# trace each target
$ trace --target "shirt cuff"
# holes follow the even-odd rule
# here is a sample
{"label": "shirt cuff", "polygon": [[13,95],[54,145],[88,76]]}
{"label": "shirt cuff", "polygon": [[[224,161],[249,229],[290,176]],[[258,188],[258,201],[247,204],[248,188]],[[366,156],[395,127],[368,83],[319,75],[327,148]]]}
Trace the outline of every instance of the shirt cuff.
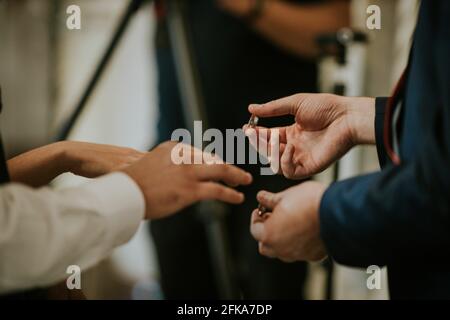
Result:
{"label": "shirt cuff", "polygon": [[105,217],[108,225],[108,236],[111,247],[117,247],[129,241],[136,232],[145,214],[145,200],[141,190],[133,179],[124,173],[115,172],[101,177],[90,182],[83,186],[84,190],[90,193],[97,202],[96,206],[99,210],[99,213]]}
{"label": "shirt cuff", "polygon": [[386,151],[384,144],[384,129],[385,111],[388,100],[388,98],[376,98],[376,108],[375,125],[376,145],[379,162],[381,167],[383,167],[387,165],[389,161],[389,158]]}

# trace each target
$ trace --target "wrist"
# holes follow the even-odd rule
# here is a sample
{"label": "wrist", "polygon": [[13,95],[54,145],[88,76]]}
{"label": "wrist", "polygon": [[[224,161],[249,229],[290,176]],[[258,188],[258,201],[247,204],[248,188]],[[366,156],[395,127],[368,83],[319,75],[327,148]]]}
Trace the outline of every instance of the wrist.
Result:
{"label": "wrist", "polygon": [[352,141],[354,145],[369,144],[375,144],[375,98],[357,97],[346,97],[344,102],[346,107],[346,112]]}
{"label": "wrist", "polygon": [[54,154],[58,168],[59,174],[68,172],[72,172],[77,164],[78,166],[78,161],[73,146],[74,142],[70,141],[60,141],[62,142],[57,142],[52,145],[54,149]]}

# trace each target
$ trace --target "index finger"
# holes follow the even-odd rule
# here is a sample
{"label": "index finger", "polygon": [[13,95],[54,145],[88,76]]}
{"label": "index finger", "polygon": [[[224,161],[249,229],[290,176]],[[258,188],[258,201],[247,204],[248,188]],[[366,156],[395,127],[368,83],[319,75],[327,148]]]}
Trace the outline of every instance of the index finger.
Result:
{"label": "index finger", "polygon": [[244,134],[248,136],[251,134],[255,134],[260,139],[262,138],[266,140],[266,142],[270,142],[273,133],[275,132],[277,133],[279,138],[279,142],[283,143],[287,143],[287,127],[277,127],[269,128],[260,126],[252,127],[251,127],[246,124],[243,127]]}
{"label": "index finger", "polygon": [[264,118],[265,117],[273,117],[287,115],[295,115],[301,103],[304,98],[304,95],[300,94],[290,96],[286,97],[263,104],[254,104],[250,105],[248,109],[250,113],[256,116]]}
{"label": "index finger", "polygon": [[250,184],[252,182],[252,178],[251,174],[235,166],[228,164],[206,164],[202,165],[196,165],[194,169],[198,178],[203,181],[222,181],[231,186],[246,185]]}

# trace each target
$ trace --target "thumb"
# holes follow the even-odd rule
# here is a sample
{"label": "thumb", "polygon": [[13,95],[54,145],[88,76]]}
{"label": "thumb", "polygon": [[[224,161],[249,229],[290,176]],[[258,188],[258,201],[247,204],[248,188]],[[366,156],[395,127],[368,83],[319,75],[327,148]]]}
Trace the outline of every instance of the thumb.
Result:
{"label": "thumb", "polygon": [[257,194],[257,198],[258,202],[270,211],[274,211],[273,210],[277,205],[281,199],[282,197],[281,198],[282,193],[273,193],[265,191],[261,191]]}

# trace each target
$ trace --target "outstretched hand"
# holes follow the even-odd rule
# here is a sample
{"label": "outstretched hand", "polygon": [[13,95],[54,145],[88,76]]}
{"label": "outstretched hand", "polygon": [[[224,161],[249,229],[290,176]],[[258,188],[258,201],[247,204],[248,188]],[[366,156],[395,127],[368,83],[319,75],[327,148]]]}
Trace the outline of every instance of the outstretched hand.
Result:
{"label": "outstretched hand", "polygon": [[[289,115],[295,116],[295,123],[287,127],[273,128],[256,127],[258,150],[262,146],[270,150],[273,139],[273,134],[279,133],[279,150],[280,172],[286,177],[292,179],[303,179],[323,171],[346,153],[355,145],[361,143],[375,143],[374,125],[375,111],[374,100],[370,98],[349,98],[326,94],[298,94],[260,105],[250,105],[249,112],[260,118],[275,117]],[[244,125],[244,130],[248,133],[250,128]]]}

